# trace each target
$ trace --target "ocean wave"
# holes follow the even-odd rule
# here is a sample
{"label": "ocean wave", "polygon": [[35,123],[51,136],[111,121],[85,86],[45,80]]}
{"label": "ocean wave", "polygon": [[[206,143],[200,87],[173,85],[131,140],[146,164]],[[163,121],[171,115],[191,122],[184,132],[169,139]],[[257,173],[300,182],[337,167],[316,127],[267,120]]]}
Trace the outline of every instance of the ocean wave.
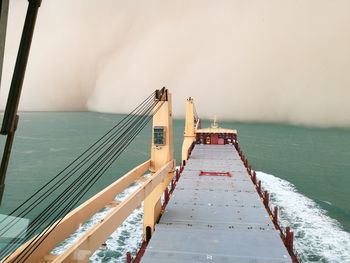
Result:
{"label": "ocean wave", "polygon": [[23,154],[31,154],[35,151],[31,150],[24,150],[22,151],[15,151],[16,153]]}
{"label": "ocean wave", "polygon": [[262,187],[270,192],[270,201],[271,205],[280,207],[280,221],[283,226],[291,226],[295,235],[295,248],[302,262],[320,262],[329,263],[327,262],[337,263],[350,262],[350,233],[343,230],[339,222],[329,217],[326,211],[320,208],[317,203],[302,194],[298,193],[294,185],[289,182],[276,177],[272,175],[261,172],[257,172],[258,179],[262,181]]}
{"label": "ocean wave", "polygon": [[21,135],[17,136],[18,139],[31,140],[42,140],[42,138],[35,137],[25,136],[19,136]]}
{"label": "ocean wave", "polygon": [[49,152],[56,152],[65,151],[68,149],[66,148],[51,148],[53,147],[49,148]]}
{"label": "ocean wave", "polygon": [[105,121],[110,122],[111,122],[113,121],[109,118],[103,116],[99,116],[98,118]]}

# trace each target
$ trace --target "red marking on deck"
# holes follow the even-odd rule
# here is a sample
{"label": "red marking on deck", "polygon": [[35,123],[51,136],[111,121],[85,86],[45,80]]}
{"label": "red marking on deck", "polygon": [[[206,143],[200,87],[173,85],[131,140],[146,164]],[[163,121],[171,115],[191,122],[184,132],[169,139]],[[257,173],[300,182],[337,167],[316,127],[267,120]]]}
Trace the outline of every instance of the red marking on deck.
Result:
{"label": "red marking on deck", "polygon": [[232,177],[232,174],[229,172],[215,172],[203,171],[201,170],[199,174],[199,176],[223,176]]}

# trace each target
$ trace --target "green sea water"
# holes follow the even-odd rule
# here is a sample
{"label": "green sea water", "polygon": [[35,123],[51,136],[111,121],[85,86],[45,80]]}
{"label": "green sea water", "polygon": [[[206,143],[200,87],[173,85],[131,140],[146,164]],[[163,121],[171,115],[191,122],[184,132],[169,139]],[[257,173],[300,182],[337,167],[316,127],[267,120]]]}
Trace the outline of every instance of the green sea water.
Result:
{"label": "green sea water", "polygon": [[[330,128],[318,128],[300,127],[283,124],[225,122],[220,124],[223,128],[237,128],[239,142],[254,169],[279,177],[293,184],[298,192],[314,201],[332,218],[339,222],[344,231],[350,232],[350,129]],[[5,193],[2,205],[0,209],[0,214],[8,214],[43,184],[49,180],[122,118],[122,115],[85,112],[22,112],[20,116],[20,122],[16,136],[7,176]],[[99,191],[138,164],[149,158],[150,150],[151,131],[149,124],[104,176],[86,196],[86,198]],[[184,120],[174,120],[174,143],[176,159],[180,161],[180,157]],[[2,150],[4,143],[4,138],[2,135],[0,144]],[[209,121],[204,121],[203,126],[209,126]]]}

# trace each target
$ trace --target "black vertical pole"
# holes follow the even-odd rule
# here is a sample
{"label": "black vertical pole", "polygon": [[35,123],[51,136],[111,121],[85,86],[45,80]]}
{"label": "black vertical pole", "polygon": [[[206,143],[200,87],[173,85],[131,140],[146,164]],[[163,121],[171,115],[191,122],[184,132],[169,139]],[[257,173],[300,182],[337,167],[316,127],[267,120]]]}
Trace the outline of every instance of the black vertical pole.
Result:
{"label": "black vertical pole", "polygon": [[5,46],[6,33],[8,16],[9,0],[0,0],[0,82],[1,84],[1,79],[3,66],[3,62]]}
{"label": "black vertical pole", "polygon": [[4,190],[4,185],[7,168],[11,152],[11,149],[18,121],[18,117],[17,112],[22,88],[27,64],[35,26],[38,10],[41,4],[42,0],[28,0],[29,3],[23,30],[21,40],[14,71],[11,84],[2,125],[0,133],[7,136],[6,143],[0,168],[0,205]]}
{"label": "black vertical pole", "polygon": [[21,40],[16,62],[9,93],[6,108],[1,130],[1,134],[6,134],[13,130],[14,123],[17,112],[19,101],[23,83],[32,40],[35,24],[39,7],[41,3],[41,0],[28,0],[29,2],[24,27],[22,34]]}

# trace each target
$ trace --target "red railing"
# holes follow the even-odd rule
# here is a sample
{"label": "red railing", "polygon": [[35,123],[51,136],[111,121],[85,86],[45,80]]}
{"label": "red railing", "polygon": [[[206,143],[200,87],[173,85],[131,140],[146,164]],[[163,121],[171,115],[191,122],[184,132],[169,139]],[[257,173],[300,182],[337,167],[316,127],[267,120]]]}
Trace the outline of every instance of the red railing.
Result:
{"label": "red railing", "polygon": [[272,219],[275,228],[280,231],[280,236],[286,247],[291,258],[293,263],[298,263],[300,262],[297,256],[297,254],[294,250],[294,234],[290,227],[286,227],[285,232],[279,223],[278,216],[278,207],[276,207],[272,210],[269,205],[269,200],[270,198],[269,191],[263,190],[260,179],[257,183],[256,173],[249,164],[248,158],[246,158],[237,141],[234,144],[234,145],[247,171],[250,176],[253,183],[260,197],[263,201],[263,203],[269,215]]}

